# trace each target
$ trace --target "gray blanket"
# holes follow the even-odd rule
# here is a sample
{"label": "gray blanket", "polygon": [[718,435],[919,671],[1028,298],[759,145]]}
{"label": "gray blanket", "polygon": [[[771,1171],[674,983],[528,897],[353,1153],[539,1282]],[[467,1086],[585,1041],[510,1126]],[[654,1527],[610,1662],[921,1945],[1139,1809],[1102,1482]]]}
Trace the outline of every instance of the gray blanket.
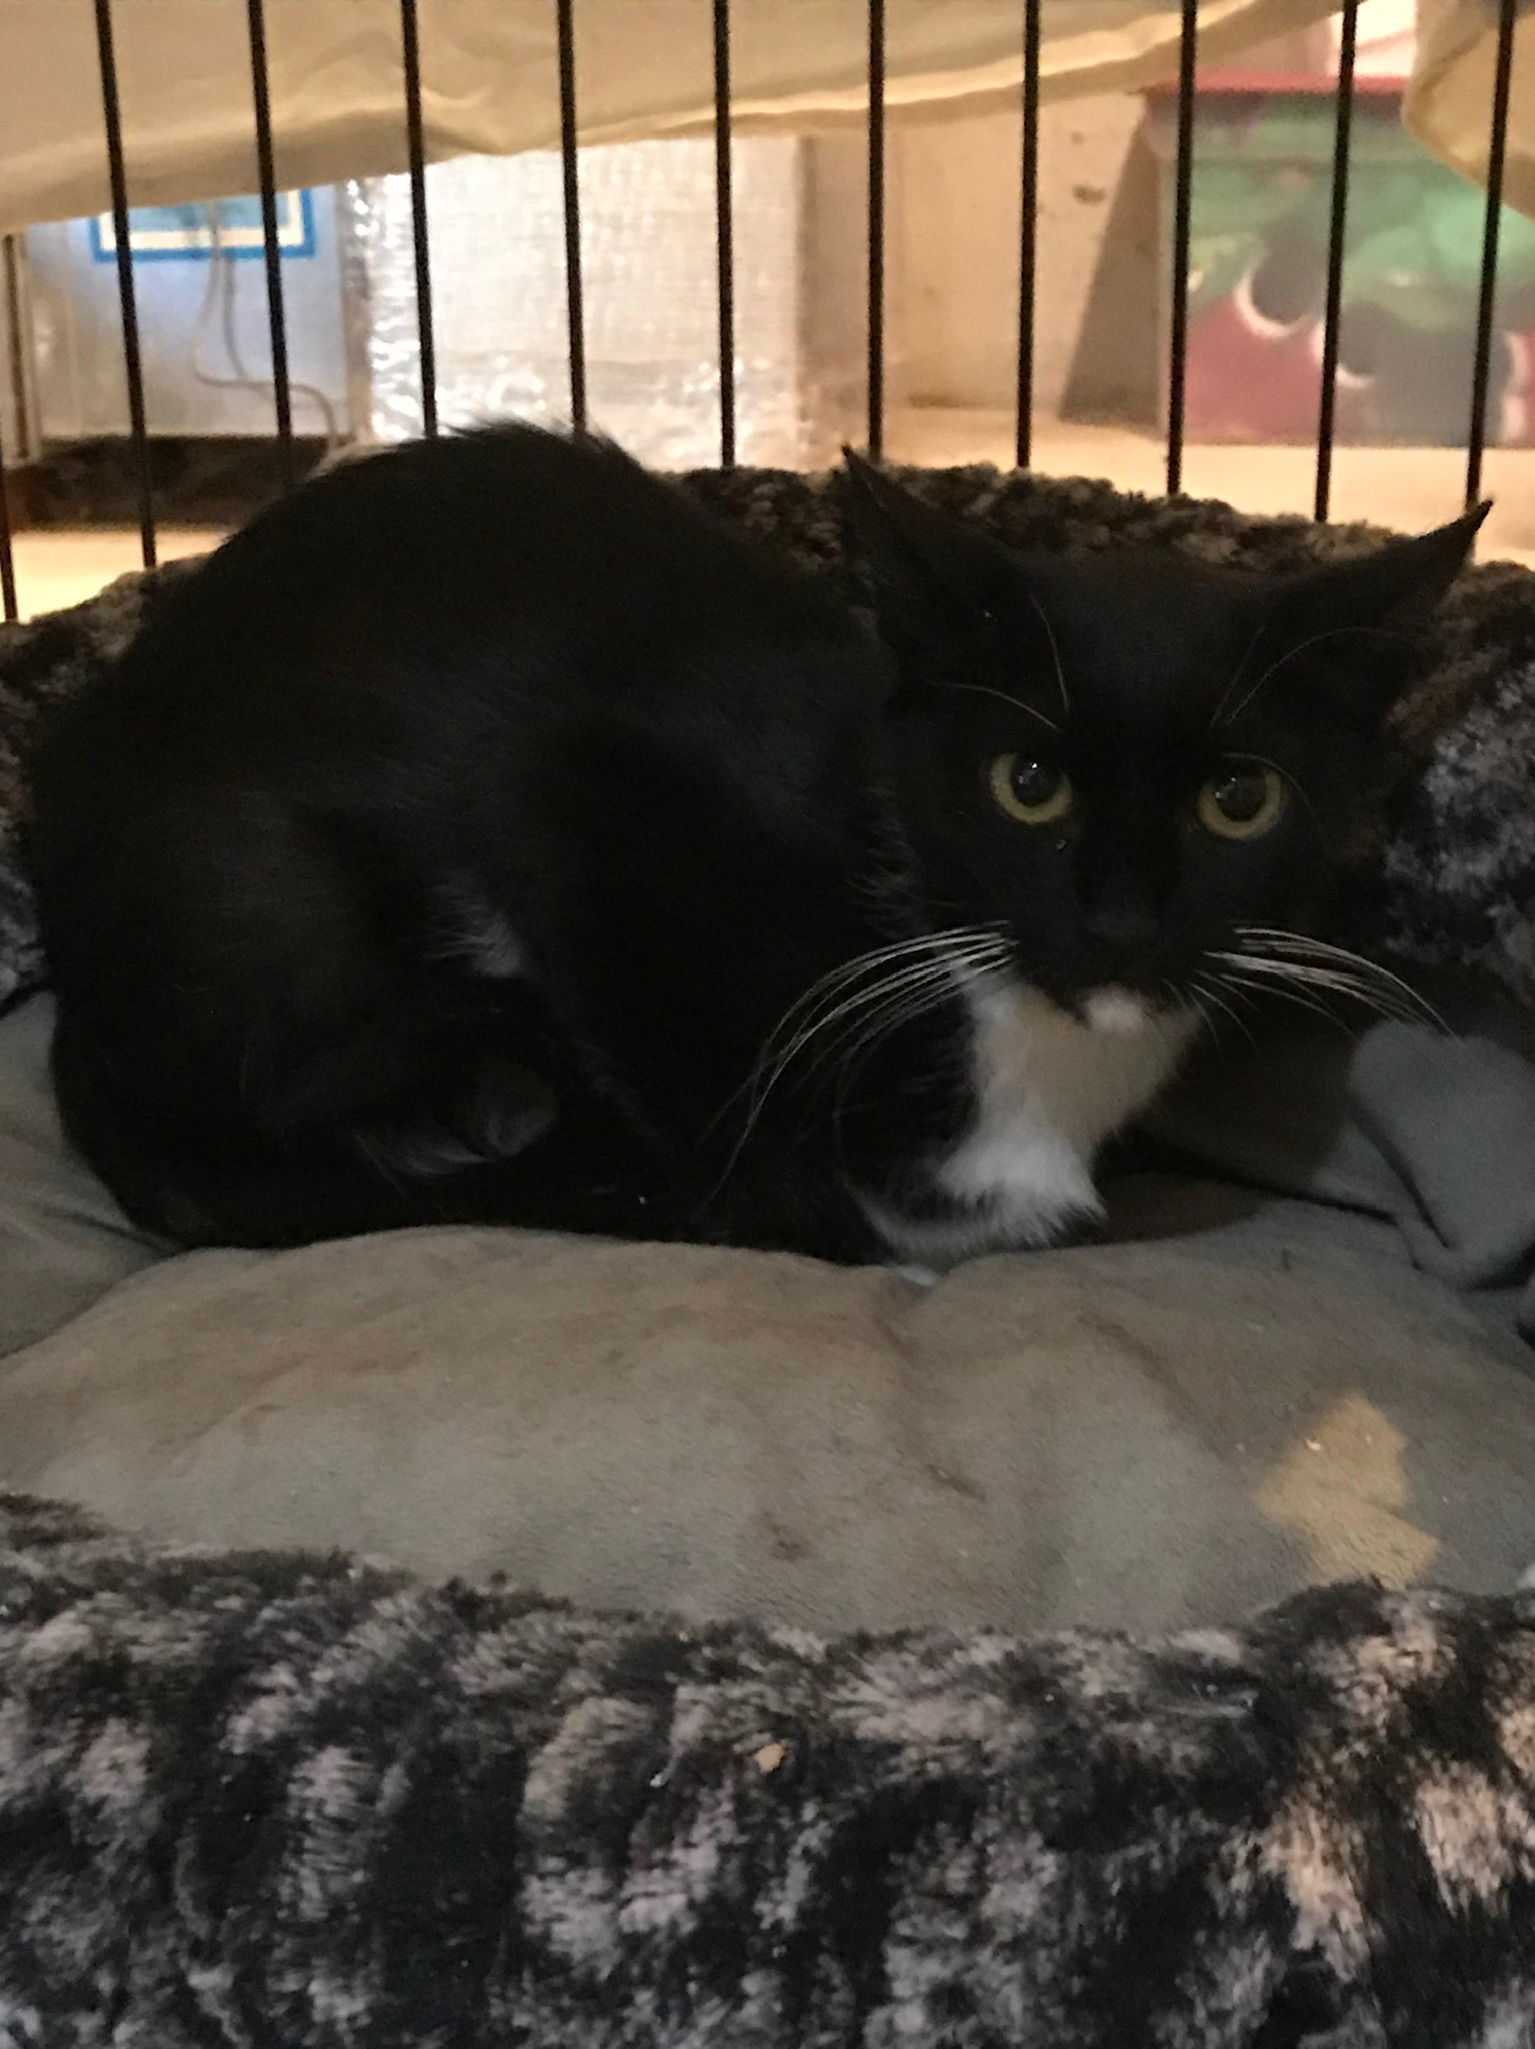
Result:
{"label": "gray blanket", "polygon": [[1247,1047],[1234,1043],[1200,1060],[1153,1116],[1152,1131],[1184,1158],[1258,1189],[1386,1218],[1398,1229],[1414,1262],[1535,1340],[1535,1017],[1523,1009],[1440,976],[1430,981],[1448,1031],[1392,1022],[1376,1023],[1356,1037],[1337,1027],[1286,1025]]}
{"label": "gray blanket", "polygon": [[[0,1485],[71,1497],[147,1535],[239,1545],[360,1545],[434,1575],[502,1571],[588,1605],[666,1605],[699,1617],[750,1613],[828,1630],[936,1621],[1026,1630],[1084,1623],[1149,1630],[1228,1620],[1310,1582],[1359,1574],[1494,1590],[1535,1560],[1535,1380],[1504,1289],[1453,1294],[1412,1257],[1497,1277],[1496,1213],[1439,1203],[1437,1232],[1340,1092],[1329,1114],[1301,1043],[1275,1048],[1267,1064],[1297,1069],[1287,1100],[1264,1077],[1217,1065],[1167,1110],[1183,1159],[1114,1175],[1111,1242],[975,1262],[925,1291],[899,1276],[706,1248],[605,1245],[489,1230],[408,1232],[288,1253],[206,1252],[170,1258],[129,1231],[101,1188],[63,1149],[45,1082],[49,1005],[38,997],[0,1022],[0,1334],[15,1350],[0,1367]],[[1426,1130],[1425,1178],[1435,1170],[1429,1080],[1445,1054],[1506,1085],[1488,1126],[1501,1143],[1528,1112],[1531,1072],[1490,1045],[1453,1048],[1408,1036],[1417,1077],[1386,1100],[1399,1124]],[[1331,1206],[1258,1189],[1282,1170],[1309,1189],[1331,1179]],[[1371,1042],[1350,1061],[1324,1043],[1339,1090],[1369,1065]],[[1517,1142],[1505,1148],[1505,1182],[1530,1164]],[[1203,1136],[1221,1172],[1189,1163]],[[1242,1118],[1218,1115],[1221,1089],[1236,1093]]]}

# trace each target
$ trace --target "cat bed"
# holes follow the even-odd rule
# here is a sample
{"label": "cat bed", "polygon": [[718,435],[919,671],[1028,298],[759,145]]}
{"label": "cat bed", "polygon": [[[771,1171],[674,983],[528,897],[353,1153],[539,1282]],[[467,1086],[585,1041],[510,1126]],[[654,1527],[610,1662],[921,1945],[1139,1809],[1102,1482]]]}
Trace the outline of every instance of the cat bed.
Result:
{"label": "cat bed", "polygon": [[[149,1539],[239,1547],[230,1557],[160,1558],[79,1528],[72,1511],[16,1508],[0,1582],[0,1896],[0,2019],[22,2042],[448,2043],[715,2040],[1252,2044],[1515,2040],[1535,2012],[1526,1728],[1535,1710],[1527,1605],[1508,1591],[1535,1554],[1535,1397],[1521,1322],[1535,1241],[1535,1082],[1507,1017],[1453,1046],[1385,1024],[1354,1049],[1303,1038],[1223,1063],[1165,1111],[1170,1155],[1115,1180],[1115,1242],[974,1263],[926,1290],[894,1274],[702,1248],[598,1245],[496,1231],[417,1231],[294,1252],[177,1255],[134,1234],[61,1142],[45,1082],[49,1011],[20,864],[0,869],[0,1302],[0,1485],[74,1500]],[[1411,781],[1374,901],[1377,944],[1530,993],[1535,585],[1522,570],[1477,570],[1447,606],[1438,658],[1399,738]],[[1093,547],[1116,533],[1158,534],[1210,555],[1284,563],[1359,535],[966,470],[925,486],[1014,536]],[[0,811],[20,818],[26,749],[50,698],[90,683],[158,588],[152,577],[0,639]],[[841,575],[834,511],[815,481],[744,472],[691,485]],[[290,1544],[376,1552],[431,1579],[502,1572],[578,1608],[417,1584],[390,1570],[274,1555]],[[1458,1585],[1459,1595],[1322,1586],[1358,1578]],[[1010,1638],[1080,1626],[1189,1641]],[[602,1618],[620,1608],[680,1611],[679,1623]],[[841,1631],[947,1630],[869,1643]]]}
{"label": "cat bed", "polygon": [[1147,1645],[1082,1633],[1049,1639],[920,1631],[828,1641],[742,1622],[704,1627],[567,1610],[493,1588],[430,1587],[340,1556],[140,1551],[63,1509],[8,1496],[0,1508],[0,2027],[15,2044],[153,2043],[156,2049],[391,2049],[726,2044],[1013,2045],[1013,2049],[1212,2049],[1525,2042],[1535,2010],[1535,1596],[1394,1595],[1359,1586],[1302,1596],[1248,1626]]}
{"label": "cat bed", "polygon": [[[1392,1026],[1355,1061],[1358,1110],[1395,1118],[1397,1148],[1441,1161],[1437,1232],[1411,1197],[1412,1242],[1391,1218],[1391,1174],[1356,1113],[1299,1196],[1265,1195],[1195,1171],[1127,1174],[1113,1181],[1115,1242],[974,1262],[926,1289],[898,1274],[713,1248],[604,1244],[493,1230],[419,1229],[277,1254],[217,1250],[173,1257],[127,1230],[98,1183],[63,1149],[46,1084],[48,1004],[37,997],[0,1022],[0,1324],[14,1349],[0,1364],[0,1484],[77,1500],[131,1530],[180,1541],[366,1548],[430,1575],[505,1573],[586,1605],[665,1606],[698,1618],[753,1614],[828,1631],[921,1622],[1031,1630],[1085,1623],[1146,1631],[1228,1620],[1317,1580],[1359,1574],[1496,1590],[1535,1560],[1535,1396],[1529,1347],[1512,1330],[1518,1292],[1465,1283],[1502,1279],[1515,1222],[1535,1241],[1535,1071],[1470,1043],[1405,1087],[1390,1065]],[[1260,1075],[1225,1074],[1238,1103],[1315,1101],[1333,1045],[1287,1046]],[[1459,1194],[1433,1111],[1439,1090],[1460,1109],[1489,1216]],[[1196,1102],[1217,1128],[1222,1105],[1208,1082]]]}

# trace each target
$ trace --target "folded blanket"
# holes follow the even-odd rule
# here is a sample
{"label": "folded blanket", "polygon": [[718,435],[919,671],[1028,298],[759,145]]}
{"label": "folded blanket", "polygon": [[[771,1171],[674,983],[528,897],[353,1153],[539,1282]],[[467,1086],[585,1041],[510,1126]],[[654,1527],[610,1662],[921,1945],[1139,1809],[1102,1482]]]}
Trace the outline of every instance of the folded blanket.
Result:
{"label": "folded blanket", "polygon": [[[1516,566],[1491,565],[1468,574],[1443,609],[1424,683],[1403,713],[1396,736],[1405,778],[1392,837],[1359,878],[1360,937],[1366,948],[1420,962],[1482,970],[1526,997],[1535,996],[1535,848],[1529,764],[1535,757],[1535,575]],[[1208,559],[1280,569],[1371,545],[1380,537],[1364,527],[1322,527],[1301,518],[1257,519],[1215,502],[1147,499],[1084,480],[1052,479],[977,467],[903,473],[924,494],[1017,544],[1092,549],[1116,541],[1165,541]],[[49,702],[90,684],[131,633],[161,579],[187,572],[177,565],[148,578],[124,578],[90,603],[29,626],[0,628],[0,1004],[37,982],[43,970],[29,900],[18,866],[15,831],[24,801],[24,764]],[[862,595],[846,557],[833,479],[742,469],[693,473],[683,485],[721,512]]]}
{"label": "folded blanket", "polygon": [[56,1508],[11,1497],[0,1511],[0,2040],[49,2049],[136,2042],[162,2049],[568,2049],[914,2045],[912,2049],[1287,2049],[1528,2043],[1535,2009],[1535,1594],[1478,1599],[1344,1587],[1299,1596],[1246,1628],[1148,1646],[1089,1633],[1038,1641],[926,1632],[828,1642],[742,1623],[704,1628],[570,1611],[500,1591],[426,1586],[334,1556],[145,1553]]}
{"label": "folded blanket", "polygon": [[1396,1225],[1415,1264],[1460,1291],[1474,1293],[1489,1312],[1535,1342],[1535,1014],[1489,996],[1453,976],[1420,977],[1432,989],[1447,1031],[1393,1021],[1374,1024],[1354,1038],[1334,1026],[1286,1019],[1283,1028],[1208,1049],[1149,1116],[1148,1132],[1181,1159],[1248,1187],[1386,1218]]}

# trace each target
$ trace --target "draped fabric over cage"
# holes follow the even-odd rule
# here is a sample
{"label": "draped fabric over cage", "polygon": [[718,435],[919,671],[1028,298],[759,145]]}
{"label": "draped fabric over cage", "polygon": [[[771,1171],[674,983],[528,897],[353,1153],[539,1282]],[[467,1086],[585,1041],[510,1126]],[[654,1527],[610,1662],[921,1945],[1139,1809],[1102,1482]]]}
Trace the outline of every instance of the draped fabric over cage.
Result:
{"label": "draped fabric over cage", "polygon": [[[246,8],[241,0],[154,0],[113,10],[125,145],[134,204],[168,204],[250,191],[257,185]],[[399,0],[268,0],[268,62],[279,179],[311,185],[405,170],[409,159],[401,96],[402,44]],[[104,210],[111,203],[102,140],[92,0],[10,0],[0,16],[0,231]],[[556,147],[560,139],[559,14],[549,0],[433,0],[421,10],[423,143],[428,160]],[[708,9],[695,0],[581,0],[578,12],[579,141],[594,144],[712,132]],[[786,130],[863,118],[869,99],[865,9],[846,0],[734,0],[732,118],[740,131]],[[1020,0],[918,0],[889,9],[885,33],[885,102],[892,111],[1016,103],[1023,67]],[[1043,98],[1139,87],[1175,75],[1182,13],[1176,0],[1050,0],[1041,20],[1040,81]],[[1207,61],[1328,14],[1329,0],[1201,0],[1200,49]]]}
{"label": "draped fabric over cage", "polygon": [[[1178,79],[1178,132],[1169,289],[1166,490],[1182,490],[1195,84],[1204,71],[1335,12],[1328,0],[850,0],[428,0],[39,0],[7,0],[0,12],[0,232],[112,210],[143,561],[158,553],[127,210],[261,192],[275,418],[282,480],[298,475],[274,189],[358,181],[410,170],[420,426],[436,431],[438,387],[424,168],[428,162],[560,148],[571,419],[587,419],[578,145],[713,136],[717,158],[719,450],[726,466],[738,459],[731,137],[862,126],[868,135],[867,450],[882,455],[885,406],[885,131],[887,117],[1021,107],[1023,140],[1016,461],[1026,468],[1031,454],[1039,104]],[[1535,49],[1525,0],[1419,0],[1416,57],[1403,117],[1425,147],[1487,190],[1466,450],[1466,502],[1480,497],[1494,332],[1500,197],[1535,215]],[[1358,0],[1342,11],[1314,512],[1329,513]],[[0,453],[0,614],[18,616],[3,449]]]}
{"label": "draped fabric over cage", "polygon": [[[135,204],[166,204],[250,191],[257,184],[246,13],[242,0],[142,0],[115,10],[125,143]],[[269,0],[271,104],[280,179],[309,185],[406,169],[407,133],[401,110],[402,47],[399,0]],[[92,0],[9,0],[0,17],[0,230],[104,210],[111,201],[102,144]],[[432,0],[422,17],[422,135],[427,159],[552,147],[559,142],[559,19],[549,0]],[[707,10],[696,0],[581,0],[579,138],[584,144],[707,133],[712,129]],[[741,131],[788,129],[861,118],[868,104],[865,10],[847,0],[734,0],[733,120]],[[915,0],[890,10],[885,32],[885,99],[892,112],[1015,102],[1023,69],[1019,0]],[[1419,0],[1418,59],[1405,110],[1409,126],[1429,150],[1474,179],[1485,174],[1498,10],[1482,0]],[[1053,0],[1042,11],[1040,86],[1043,99],[1141,87],[1176,75],[1182,10],[1175,0]],[[1199,0],[1200,61],[1212,62],[1332,12],[1327,0]],[[1535,210],[1535,35],[1517,35],[1505,197]]]}

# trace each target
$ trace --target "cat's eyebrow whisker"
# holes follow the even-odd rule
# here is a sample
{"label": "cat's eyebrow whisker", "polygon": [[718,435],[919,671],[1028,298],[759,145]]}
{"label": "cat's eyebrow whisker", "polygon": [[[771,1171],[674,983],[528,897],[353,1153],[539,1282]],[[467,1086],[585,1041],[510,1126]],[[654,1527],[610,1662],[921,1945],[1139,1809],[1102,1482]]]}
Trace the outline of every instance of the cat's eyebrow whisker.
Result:
{"label": "cat's eyebrow whisker", "polygon": [[945,679],[939,687],[991,697],[1036,720],[1054,734],[1059,735],[1061,730],[1058,724],[1037,708],[1020,699],[988,686]]}
{"label": "cat's eyebrow whisker", "polygon": [[1228,684],[1211,718],[1210,727],[1212,731],[1219,727],[1226,708],[1239,685],[1262,635],[1267,622],[1260,619]]}
{"label": "cat's eyebrow whisker", "polygon": [[1412,636],[1385,627],[1360,624],[1329,628],[1312,635],[1293,646],[1275,660],[1259,677],[1232,711],[1224,715],[1218,714],[1212,725],[1230,726],[1239,720],[1269,681],[1290,662],[1309,649],[1330,639],[1352,634],[1366,634],[1393,638],[1410,644]]}
{"label": "cat's eyebrow whisker", "polygon": [[1056,636],[1049,618],[1038,597],[1031,591],[1029,595],[1030,601],[1045,631],[1052,655],[1056,679],[1062,702],[1063,716],[1069,720],[1071,713],[1071,704]]}

